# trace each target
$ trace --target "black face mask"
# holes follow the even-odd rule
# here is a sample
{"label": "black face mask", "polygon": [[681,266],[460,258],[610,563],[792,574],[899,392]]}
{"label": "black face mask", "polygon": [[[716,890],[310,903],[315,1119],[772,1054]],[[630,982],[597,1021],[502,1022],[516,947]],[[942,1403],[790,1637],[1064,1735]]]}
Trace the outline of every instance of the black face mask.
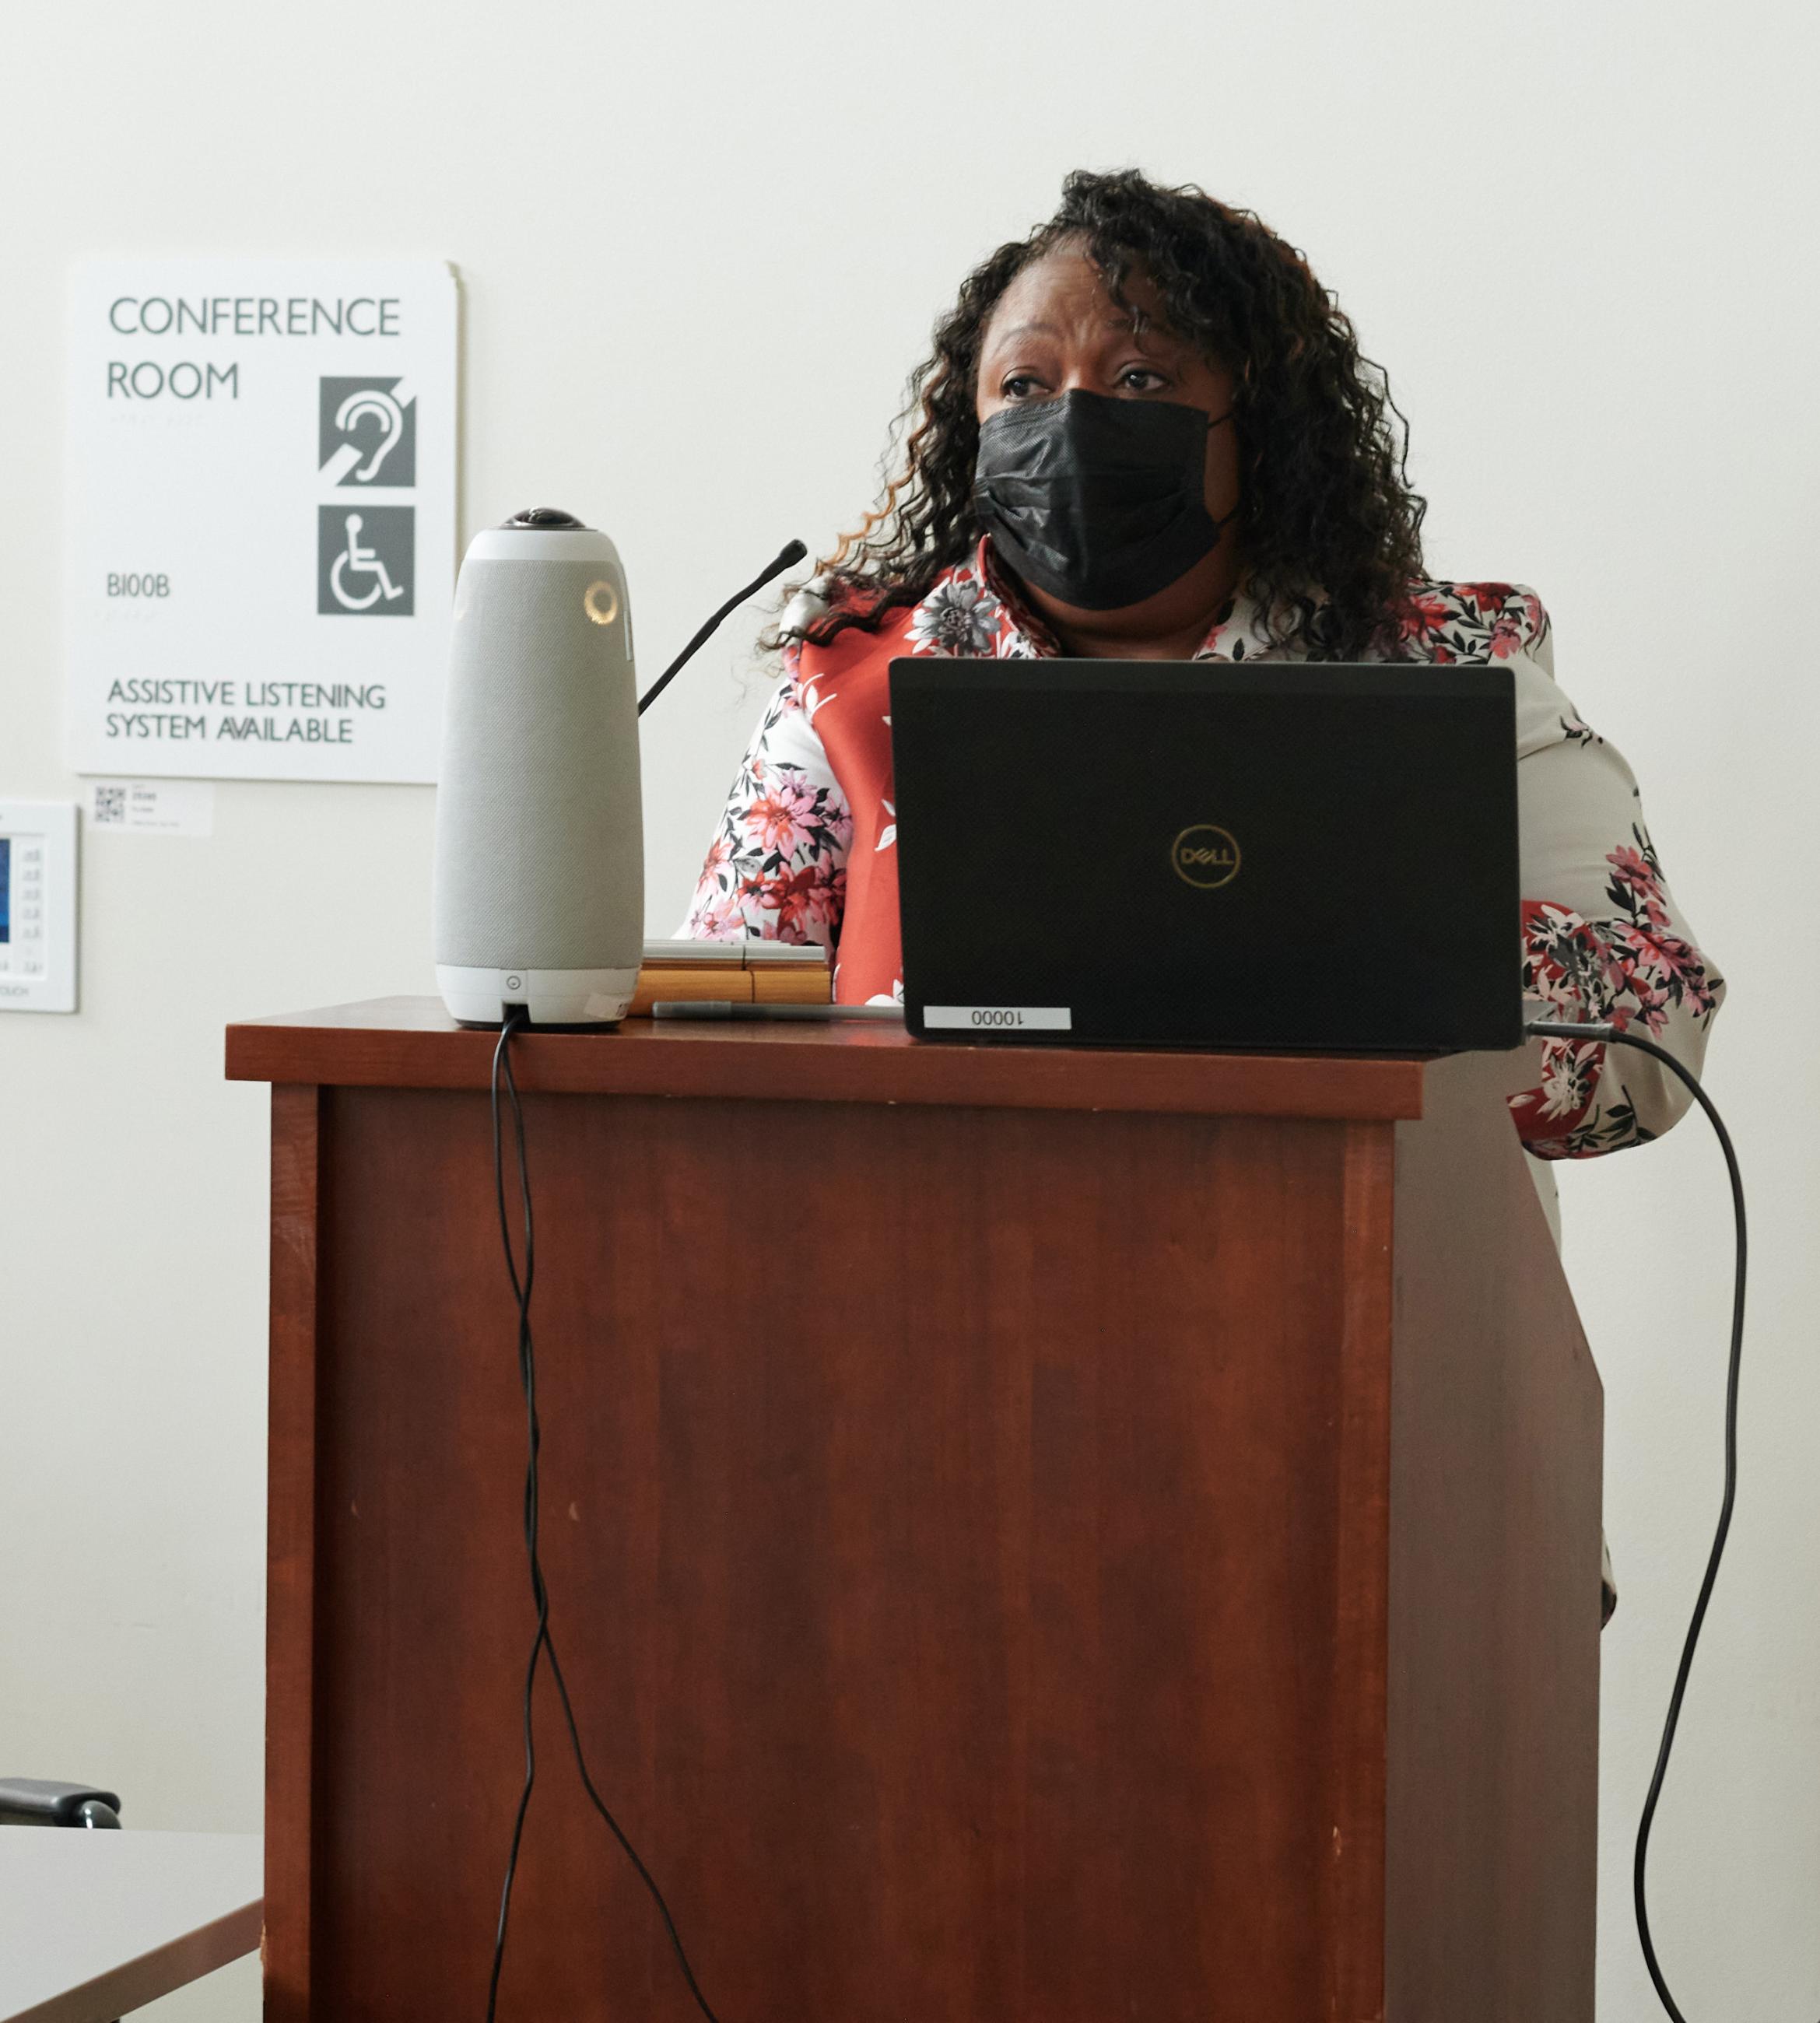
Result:
{"label": "black face mask", "polygon": [[1113,609],[1140,602],[1175,582],[1213,548],[1234,514],[1215,520],[1205,505],[1205,445],[1209,427],[1230,419],[1179,403],[1124,399],[1071,390],[1059,397],[1003,409],[981,425],[973,494],[974,507],[999,554],[1016,575],[1068,605],[1087,610]]}

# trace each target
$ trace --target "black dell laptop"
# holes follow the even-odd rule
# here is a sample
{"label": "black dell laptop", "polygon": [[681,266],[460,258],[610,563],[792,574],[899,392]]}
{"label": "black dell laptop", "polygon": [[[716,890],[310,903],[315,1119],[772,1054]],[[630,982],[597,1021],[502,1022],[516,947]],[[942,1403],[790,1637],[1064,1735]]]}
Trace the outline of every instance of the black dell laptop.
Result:
{"label": "black dell laptop", "polygon": [[1504,667],[930,659],[894,660],[891,693],[906,1016],[913,1033],[974,1041],[1401,1052],[1511,1048],[1522,1038],[1513,678]]}

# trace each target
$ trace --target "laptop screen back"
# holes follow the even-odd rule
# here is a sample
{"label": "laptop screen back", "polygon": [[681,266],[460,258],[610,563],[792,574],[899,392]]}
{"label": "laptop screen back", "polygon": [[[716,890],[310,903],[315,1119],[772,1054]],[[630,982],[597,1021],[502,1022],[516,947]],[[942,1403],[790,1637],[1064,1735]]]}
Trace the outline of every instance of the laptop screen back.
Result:
{"label": "laptop screen back", "polygon": [[[892,702],[906,1014],[912,1031],[1091,1042],[1401,1051],[1513,1047],[1521,1037],[1514,698],[1510,671],[1500,668],[903,660],[892,664]],[[981,1009],[1066,1013],[1066,1021],[994,1024],[971,1018]]]}

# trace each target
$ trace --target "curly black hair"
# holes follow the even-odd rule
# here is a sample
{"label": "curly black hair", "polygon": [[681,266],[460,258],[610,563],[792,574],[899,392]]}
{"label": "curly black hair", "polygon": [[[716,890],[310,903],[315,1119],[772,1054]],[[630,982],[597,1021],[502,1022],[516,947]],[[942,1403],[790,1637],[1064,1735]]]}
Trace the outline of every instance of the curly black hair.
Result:
{"label": "curly black hair", "polygon": [[[1353,326],[1301,255],[1251,212],[1221,204],[1196,187],[1164,188],[1130,170],[1069,174],[1056,214],[1024,239],[1000,246],[969,275],[934,333],[934,353],[911,374],[907,406],[893,434],[899,448],[881,503],[822,567],[830,605],[800,635],[823,644],[851,626],[875,631],[891,610],[920,601],[943,570],[969,557],[981,535],[972,498],[978,436],[975,382],[983,330],[1008,285],[1027,266],[1061,243],[1078,243],[1098,268],[1115,301],[1142,323],[1124,287],[1135,274],[1151,283],[1169,331],[1232,371],[1243,475],[1239,521],[1248,587],[1264,611],[1269,638],[1324,657],[1346,658],[1394,641],[1394,615],[1422,573],[1420,531],[1426,502],[1408,486],[1406,428],[1382,371],[1362,356]],[[1329,600],[1320,609],[1307,592],[1317,586]]]}

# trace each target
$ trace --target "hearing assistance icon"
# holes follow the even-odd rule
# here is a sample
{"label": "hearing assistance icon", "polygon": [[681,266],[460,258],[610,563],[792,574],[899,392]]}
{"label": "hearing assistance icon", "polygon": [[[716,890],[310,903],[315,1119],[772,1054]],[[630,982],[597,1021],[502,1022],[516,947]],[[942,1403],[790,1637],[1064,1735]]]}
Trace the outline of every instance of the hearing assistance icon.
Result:
{"label": "hearing assistance icon", "polygon": [[324,481],[342,488],[405,488],[416,485],[416,404],[415,394],[399,377],[324,377],[319,381],[319,471]]}
{"label": "hearing assistance icon", "polygon": [[350,503],[318,507],[318,614],[409,617],[414,610],[414,507],[364,505],[356,510]]}

